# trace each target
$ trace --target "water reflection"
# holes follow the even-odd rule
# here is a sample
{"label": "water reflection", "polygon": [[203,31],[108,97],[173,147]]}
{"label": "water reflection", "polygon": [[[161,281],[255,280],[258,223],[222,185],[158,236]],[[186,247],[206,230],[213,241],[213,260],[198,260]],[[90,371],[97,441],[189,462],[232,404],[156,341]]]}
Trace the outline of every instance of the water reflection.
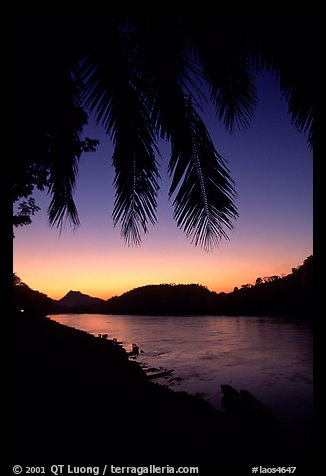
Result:
{"label": "water reflection", "polygon": [[280,423],[286,427],[286,431],[297,434],[297,427],[304,428],[304,437],[308,439],[311,431],[312,409],[312,334],[310,326],[292,320],[276,318],[208,316],[165,317],[139,316],[87,315],[87,314],[50,316],[59,322],[91,333],[95,335],[106,333],[122,342],[126,349],[131,350],[132,343],[136,343],[143,352],[137,357],[137,361],[150,367],[173,369],[174,379],[164,378],[158,381],[174,388],[201,395],[217,408],[222,409],[221,402],[220,385],[228,383],[238,389],[247,389],[277,413]]}

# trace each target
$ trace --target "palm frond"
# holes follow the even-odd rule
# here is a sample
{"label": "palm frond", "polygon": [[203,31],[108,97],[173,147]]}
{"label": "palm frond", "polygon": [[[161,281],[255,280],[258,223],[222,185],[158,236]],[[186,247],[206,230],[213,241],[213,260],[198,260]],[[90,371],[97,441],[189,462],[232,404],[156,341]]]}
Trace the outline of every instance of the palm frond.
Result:
{"label": "palm frond", "polygon": [[248,127],[254,112],[256,104],[256,89],[255,85],[256,73],[250,62],[249,57],[246,61],[243,57],[241,61],[237,60],[228,64],[224,68],[221,64],[218,70],[217,68],[213,74],[208,74],[211,91],[211,97],[216,107],[218,118],[224,122],[225,126],[230,132],[234,131],[236,125],[238,129],[244,127]]}
{"label": "palm frond", "polygon": [[307,136],[307,140],[310,146],[313,147],[313,106],[312,99],[307,100],[307,96],[308,92],[306,90],[304,96],[302,93],[302,89],[291,86],[288,82],[284,84],[282,76],[281,77],[281,89],[282,95],[286,100],[288,104],[288,111],[291,116],[291,122],[296,128],[299,132],[303,133]]}
{"label": "palm frond", "polygon": [[142,234],[148,231],[147,222],[154,224],[156,220],[158,181],[159,177],[158,166],[155,157],[155,152],[158,152],[153,125],[138,91],[126,83],[124,89],[120,83],[120,87],[112,101],[112,105],[115,111],[116,125],[114,132],[114,139],[115,147],[113,157],[113,164],[115,168],[115,174],[114,185],[116,190],[113,214],[114,225],[121,221],[121,235],[128,244],[140,244]]}
{"label": "palm frond", "polygon": [[195,244],[208,250],[217,244],[222,237],[227,237],[225,229],[232,227],[232,219],[238,216],[233,201],[234,189],[223,160],[216,151],[214,146],[204,125],[194,108],[198,108],[205,99],[201,89],[203,78],[202,71],[193,57],[192,46],[187,39],[184,44],[174,29],[168,39],[160,33],[164,25],[154,31],[154,26],[145,22],[141,23],[137,31],[141,47],[142,73],[137,76],[136,83],[140,90],[146,90],[146,95],[142,97],[145,106],[158,134],[172,143],[172,154],[169,166],[169,171],[172,178],[170,197],[177,191],[173,204],[175,208],[174,217],[178,226],[190,236]]}
{"label": "palm frond", "polygon": [[256,68],[247,53],[246,44],[242,42],[244,25],[235,15],[224,14],[210,15],[205,14],[198,17],[190,14],[184,17],[185,28],[189,35],[193,57],[203,69],[203,75],[209,86],[211,99],[215,105],[218,118],[222,120],[227,130],[233,132],[236,128],[248,127],[255,109],[257,95],[255,86]]}
{"label": "palm frond", "polygon": [[153,149],[143,142],[145,141],[136,135],[130,136],[126,140],[124,131],[119,131],[119,133],[114,151],[113,160],[116,173],[114,183],[116,190],[113,214],[114,225],[121,221],[121,235],[125,239],[126,243],[138,245],[141,243],[141,234],[148,232],[147,223],[156,223],[156,213],[157,203],[156,199],[157,193],[159,187],[157,182],[159,175]]}
{"label": "palm frond", "polygon": [[260,16],[250,30],[251,45],[251,54],[259,69],[265,69],[271,72],[278,79],[282,97],[288,102],[288,111],[291,116],[291,122],[299,132],[304,133],[307,137],[308,144],[313,147],[313,89],[312,78],[313,74],[312,53],[312,44],[313,32],[311,15],[298,12],[289,14],[280,15],[276,14]]}
{"label": "palm frond", "polygon": [[[157,182],[159,175],[155,158],[157,137],[161,136],[173,144],[169,171],[173,177],[170,194],[175,194],[175,215],[178,223],[196,243],[208,248],[223,236],[237,214],[233,203],[234,189],[223,159],[216,151],[205,127],[197,113],[206,99],[202,91],[202,83],[206,82],[218,116],[229,131],[248,125],[255,107],[256,98],[255,79],[257,70],[266,68],[278,77],[281,91],[288,104],[292,122],[299,131],[305,133],[312,145],[313,123],[311,73],[311,27],[304,14],[235,14],[231,13],[203,14],[101,14],[68,15],[65,20],[58,16],[46,15],[42,20],[32,15],[27,22],[22,18],[17,24],[23,46],[19,51],[16,67],[16,127],[20,138],[15,146],[19,161],[30,180],[20,193],[25,194],[35,185],[46,186],[48,170],[52,198],[49,210],[49,220],[52,225],[61,226],[66,217],[76,226],[79,222],[73,195],[79,160],[83,148],[80,138],[82,120],[76,117],[77,111],[84,108],[95,113],[97,122],[103,125],[115,147],[114,156],[116,196],[113,215],[115,224],[121,221],[123,234],[129,242],[139,242],[141,233],[147,231],[147,223],[155,221]],[[42,173],[36,181],[26,170],[33,165]],[[33,158],[24,157],[26,144],[32,144]],[[73,80],[67,73],[73,70]]]}
{"label": "palm frond", "polygon": [[49,184],[49,193],[51,193],[52,197],[48,210],[48,215],[50,226],[56,226],[62,229],[65,219],[70,220],[74,227],[78,226],[80,222],[73,197],[73,193],[78,172],[78,166],[80,154],[79,149],[80,142],[78,137],[68,137],[63,135],[60,139],[56,139],[55,146],[51,152],[53,159],[50,167]]}
{"label": "palm frond", "polygon": [[99,50],[90,53],[81,66],[79,72],[79,78],[83,81],[84,86],[81,97],[84,106],[90,111],[94,111],[98,122],[104,126],[114,145],[113,162],[115,173],[114,185],[116,190],[113,214],[114,227],[121,222],[121,234],[128,244],[140,244],[142,234],[148,231],[147,225],[156,221],[157,196],[159,175],[155,155],[157,151],[154,128],[144,95],[144,87],[139,81],[139,61],[132,30],[124,25],[115,24],[110,31],[111,39],[111,51],[109,55],[106,48],[103,53]]}
{"label": "palm frond", "polygon": [[174,135],[172,139],[172,154],[169,166],[169,172],[173,178],[169,193],[170,198],[176,192],[173,204],[175,208],[174,215],[178,226],[191,238],[193,243],[209,250],[220,242],[221,238],[228,238],[225,230],[233,227],[232,220],[237,217],[237,211],[233,201],[235,196],[235,190],[227,168],[222,158],[217,152],[206,128],[200,117],[193,107],[189,99],[184,105],[185,109],[185,120],[179,130],[178,136]]}
{"label": "palm frond", "polygon": [[57,94],[54,98],[52,106],[52,115],[47,134],[47,146],[49,174],[49,192],[52,196],[50,204],[48,208],[48,217],[50,225],[58,227],[61,230],[66,220],[70,221],[75,228],[80,223],[73,195],[78,172],[79,160],[84,150],[94,150],[97,142],[87,139],[84,142],[81,138],[83,127],[87,122],[87,114],[80,105],[76,94],[74,82],[71,74],[68,68],[63,65],[61,69],[58,68],[58,76],[54,82]]}

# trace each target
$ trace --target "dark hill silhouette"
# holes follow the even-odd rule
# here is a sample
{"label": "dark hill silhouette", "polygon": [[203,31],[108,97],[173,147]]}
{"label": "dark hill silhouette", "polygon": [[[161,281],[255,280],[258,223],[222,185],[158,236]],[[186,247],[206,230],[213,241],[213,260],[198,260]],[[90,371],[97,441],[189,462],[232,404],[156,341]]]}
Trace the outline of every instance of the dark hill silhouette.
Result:
{"label": "dark hill silhouette", "polygon": [[118,297],[111,298],[107,303],[106,312],[120,314],[178,315],[201,315],[205,314],[222,315],[290,315],[309,317],[311,313],[312,303],[313,257],[309,256],[301,266],[292,269],[292,273],[282,278],[278,276],[273,276],[262,279],[257,277],[257,285],[246,285],[230,293],[217,293],[210,291],[205,287],[197,284],[183,285],[150,285],[134,289]]}
{"label": "dark hill silhouette", "polygon": [[97,338],[89,334],[57,323],[47,318],[37,319],[19,314],[14,318],[13,401],[13,461],[35,461],[40,457],[47,462],[59,460],[67,464],[73,460],[77,464],[125,464],[130,461],[132,465],[153,464],[153,459],[161,464],[181,464],[218,463],[226,464],[235,457],[238,462],[254,461],[258,453],[261,461],[268,462],[288,449],[281,446],[279,441],[267,428],[263,435],[257,433],[252,425],[248,426],[216,410],[207,402],[198,397],[175,391],[150,381],[137,363],[130,361],[125,350],[113,341]]}
{"label": "dark hill silhouette", "polygon": [[70,290],[64,297],[57,301],[57,302],[60,306],[69,307],[81,306],[98,305],[103,304],[105,301],[99,298],[89,296],[89,295],[81,293],[80,291],[74,291]]}
{"label": "dark hill silhouette", "polygon": [[22,282],[19,277],[14,274],[13,299],[13,307],[14,313],[21,313],[26,315],[41,316],[55,310],[55,302],[45,294],[31,289],[28,285]]}
{"label": "dark hill silhouette", "polygon": [[161,315],[247,315],[299,316],[310,319],[311,314],[313,294],[313,257],[309,256],[302,265],[292,269],[292,273],[284,277],[274,276],[262,278],[257,278],[255,285],[247,284],[229,293],[216,293],[199,284],[170,284],[148,285],[136,288],[106,301],[83,294],[78,291],[70,291],[60,301],[54,301],[43,294],[33,290],[19,280],[14,286],[14,305],[16,309],[22,309],[26,312],[37,314],[42,313],[85,313]]}
{"label": "dark hill silhouette", "polygon": [[260,282],[260,278],[257,278],[258,284],[254,285],[245,285],[240,289],[236,289],[230,293],[216,296],[214,309],[216,314],[237,315],[292,315],[310,318],[312,311],[313,287],[313,257],[311,256],[304,261],[303,265],[292,269],[292,273],[282,278],[275,276],[268,277],[266,282]]}
{"label": "dark hill silhouette", "polygon": [[131,290],[118,297],[114,297],[109,300],[107,304],[107,310],[111,313],[135,314],[158,315],[182,315],[189,314],[193,315],[202,314],[213,312],[212,303],[212,297],[216,293],[209,291],[206,287],[196,284],[162,284],[158,285],[148,285]]}
{"label": "dark hill silhouette", "polygon": [[[296,462],[310,458],[310,454],[302,452],[299,456],[291,441],[284,444],[267,428],[260,432],[252,423],[248,424],[217,411],[208,403],[199,398],[151,382],[137,364],[129,360],[126,352],[116,342],[97,338],[87,333],[61,325],[44,317],[54,302],[45,295],[33,290],[16,278],[14,285],[15,309],[13,327],[13,456],[13,460],[22,462],[35,460],[40,455],[47,461],[71,462],[71,459],[84,465],[92,461],[99,462],[113,456],[121,464],[130,458],[133,464],[148,464],[165,456],[171,464],[192,464],[218,462],[226,465],[235,458],[238,463],[257,461],[257,453],[261,461],[267,465],[286,458],[290,461],[296,455]],[[147,286],[131,291],[120,297],[137,300],[141,294],[152,295],[151,305],[162,295],[170,299],[183,295],[184,309],[191,292],[199,306],[217,304],[233,296],[234,300],[264,290],[279,289],[283,281],[291,299],[306,299],[310,296],[312,272],[312,258],[308,258],[302,267],[295,268],[292,274],[284,278],[242,289],[228,295],[212,293],[203,286],[193,285],[175,285]],[[19,307],[23,303],[25,312],[21,313]],[[163,306],[170,303],[157,301]],[[117,297],[113,302],[120,302]]]}

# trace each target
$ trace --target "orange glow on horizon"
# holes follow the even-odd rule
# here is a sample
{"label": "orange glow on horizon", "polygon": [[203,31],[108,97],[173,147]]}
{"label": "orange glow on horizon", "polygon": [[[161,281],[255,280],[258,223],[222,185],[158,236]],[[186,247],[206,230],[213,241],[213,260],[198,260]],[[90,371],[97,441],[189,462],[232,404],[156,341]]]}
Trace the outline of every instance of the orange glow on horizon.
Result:
{"label": "orange glow on horizon", "polygon": [[[79,291],[94,297],[109,299],[113,296],[120,295],[132,289],[149,284],[200,284],[215,292],[231,292],[234,288],[249,283],[254,284],[257,277],[287,274],[291,273],[292,267],[300,265],[307,256],[298,257],[295,261],[291,258],[275,261],[272,256],[268,259],[264,256],[255,256],[249,253],[245,256],[230,256],[226,253],[205,253],[200,250],[194,250],[169,256],[163,253],[160,257],[143,249],[126,249],[125,254],[105,257],[91,255],[80,258],[76,255],[61,257],[61,260],[40,253],[36,256],[25,255],[17,260],[17,266],[14,265],[14,271],[25,283],[33,289],[44,293],[53,299],[60,299],[70,290]],[[199,261],[197,253],[202,254]],[[46,262],[46,266],[41,265]]]}
{"label": "orange glow on horizon", "polygon": [[[96,297],[107,299],[144,285],[165,283],[186,284],[200,284],[215,292],[228,292],[245,284],[254,284],[258,277],[290,274],[293,267],[300,266],[313,251],[313,182],[312,153],[307,146],[304,134],[299,134],[291,125],[286,104],[279,100],[279,91],[274,77],[265,72],[258,76],[258,89],[260,96],[251,127],[240,132],[235,139],[216,119],[215,111],[209,108],[204,111],[208,127],[218,151],[227,161],[237,189],[236,204],[239,214],[232,230],[228,230],[229,241],[223,239],[214,251],[207,253],[193,245],[176,225],[173,215],[173,197],[169,201],[168,196],[171,181],[168,175],[170,145],[162,144],[160,165],[161,187],[158,197],[157,222],[144,237],[141,247],[127,247],[121,238],[119,225],[114,229],[111,215],[114,202],[114,190],[111,186],[115,173],[113,166],[108,163],[113,151],[105,134],[96,154],[80,161],[78,184],[75,191],[75,199],[81,223],[77,230],[66,228],[61,232],[48,226],[47,209],[51,196],[35,190],[36,203],[42,208],[33,218],[32,225],[16,228],[13,244],[13,270],[30,288],[44,293],[54,299],[60,299],[72,289]],[[99,132],[93,117],[88,126],[89,137],[96,137]]]}

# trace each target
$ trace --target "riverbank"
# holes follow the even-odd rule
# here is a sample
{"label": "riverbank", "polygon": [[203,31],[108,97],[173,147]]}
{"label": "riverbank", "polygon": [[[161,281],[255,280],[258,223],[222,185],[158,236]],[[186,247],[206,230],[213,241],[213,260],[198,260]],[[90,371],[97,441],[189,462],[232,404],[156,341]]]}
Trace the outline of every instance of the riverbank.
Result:
{"label": "riverbank", "polygon": [[282,277],[276,275],[257,279],[255,284],[246,284],[227,293],[216,293],[199,284],[165,284],[147,285],[136,288],[106,300],[95,298],[77,291],[69,291],[61,300],[49,302],[48,310],[52,313],[84,313],[130,315],[171,316],[203,315],[234,316],[271,316],[299,318],[306,322],[312,322],[313,286],[313,257],[309,256],[301,266],[292,269],[292,273]]}
{"label": "riverbank", "polygon": [[18,315],[14,325],[14,348],[13,444],[14,460],[37,464],[42,462],[81,463],[105,462],[143,464],[235,464],[245,462],[285,463],[286,449],[280,447],[276,435],[266,431],[258,432],[254,426],[249,425],[243,426],[229,416],[217,411],[208,403],[197,397],[181,392],[174,392],[166,387],[150,382],[138,364],[129,360],[126,352],[113,341],[97,338],[85,332],[67,327],[45,318],[36,318]]}

